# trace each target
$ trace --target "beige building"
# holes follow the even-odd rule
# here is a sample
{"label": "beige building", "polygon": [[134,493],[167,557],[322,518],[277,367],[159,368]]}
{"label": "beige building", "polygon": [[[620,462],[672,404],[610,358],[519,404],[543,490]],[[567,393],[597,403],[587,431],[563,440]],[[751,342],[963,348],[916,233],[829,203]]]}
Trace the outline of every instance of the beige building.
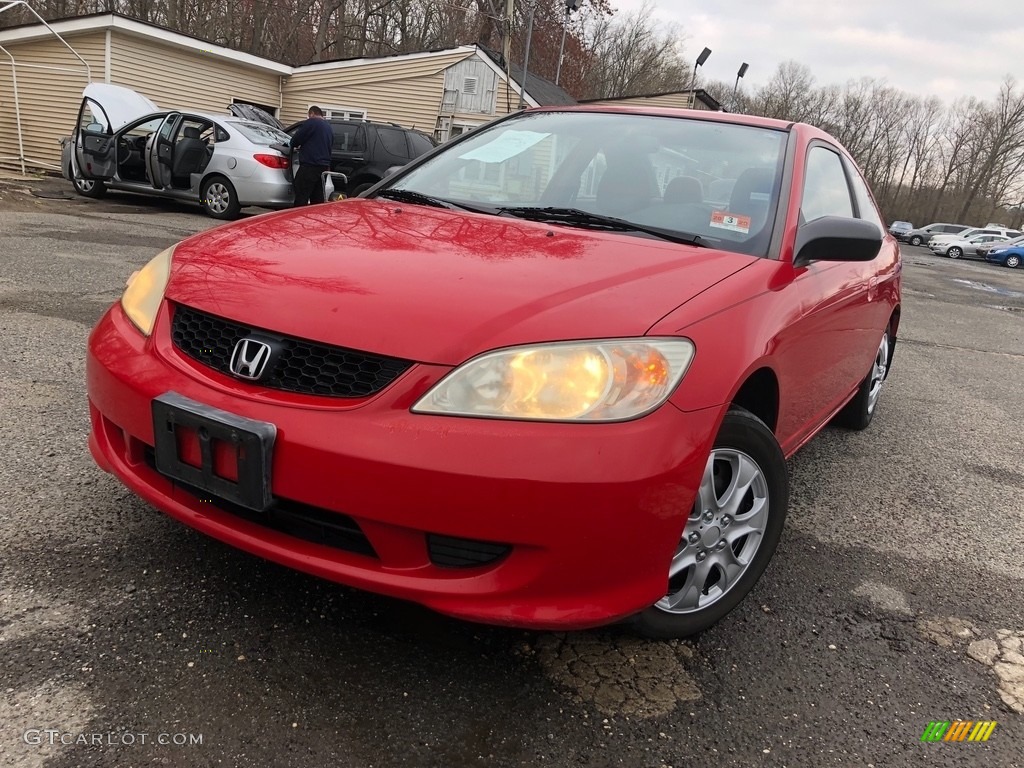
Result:
{"label": "beige building", "polygon": [[531,75],[524,95],[517,79],[517,67],[508,78],[491,53],[474,45],[429,52],[328,62],[293,67],[114,14],[97,14],[43,24],[33,24],[0,30],[0,165],[58,169],[60,155],[59,138],[68,135],[74,126],[84,86],[90,82],[107,82],[131,88],[150,98],[162,109],[188,109],[222,113],[231,102],[253,103],[278,116],[286,125],[304,118],[309,106],[316,103],[331,115],[397,123],[431,133],[442,141],[519,108],[521,100],[527,106],[576,103],[564,90]]}

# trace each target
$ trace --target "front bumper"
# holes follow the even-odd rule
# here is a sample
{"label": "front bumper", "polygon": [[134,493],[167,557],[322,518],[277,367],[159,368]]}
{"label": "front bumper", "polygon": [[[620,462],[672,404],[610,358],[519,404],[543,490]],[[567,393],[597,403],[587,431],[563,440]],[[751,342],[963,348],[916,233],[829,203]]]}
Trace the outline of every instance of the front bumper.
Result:
{"label": "front bumper", "polygon": [[[408,408],[447,368],[416,365],[383,392],[354,404],[257,390],[209,370],[178,354],[168,341],[168,308],[162,309],[151,339],[143,339],[116,304],[105,314],[90,336],[87,371],[92,427],[89,443],[96,462],[151,504],[192,527],[246,551],[326,579],[421,603],[443,613],[474,620],[534,628],[584,628],[614,621],[645,608],[664,595],[669,562],[692,504],[724,407],[686,413],[669,404],[640,420],[615,424],[549,424],[417,415]],[[168,391],[241,416],[276,424],[277,438],[272,461],[272,490],[275,496],[352,519],[372,545],[376,558],[294,537],[233,513],[226,505],[208,503],[156,472],[148,458],[153,442],[152,399]],[[511,546],[509,554],[495,563],[460,570],[433,563],[426,540],[429,533]]]}

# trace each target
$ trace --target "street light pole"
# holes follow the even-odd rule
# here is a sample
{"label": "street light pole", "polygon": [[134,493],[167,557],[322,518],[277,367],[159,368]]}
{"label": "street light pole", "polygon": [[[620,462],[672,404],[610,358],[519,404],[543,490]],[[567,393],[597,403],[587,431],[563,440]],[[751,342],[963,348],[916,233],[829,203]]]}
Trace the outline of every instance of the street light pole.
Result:
{"label": "street light pole", "polygon": [[710,48],[705,47],[697,59],[694,66],[692,75],[690,93],[690,107],[691,109],[695,107],[697,68],[703,65],[711,54],[712,52]]}
{"label": "street light pole", "polygon": [[744,61],[738,71],[734,87],[733,98],[733,110],[736,106],[736,98],[740,79],[744,77],[748,69],[748,64]]}
{"label": "street light pole", "polygon": [[566,41],[567,27],[570,13],[578,8],[582,0],[565,0],[566,9],[563,21],[563,33],[561,38],[561,42],[556,72],[555,84],[558,85],[560,81],[560,74],[563,62],[565,41]]}

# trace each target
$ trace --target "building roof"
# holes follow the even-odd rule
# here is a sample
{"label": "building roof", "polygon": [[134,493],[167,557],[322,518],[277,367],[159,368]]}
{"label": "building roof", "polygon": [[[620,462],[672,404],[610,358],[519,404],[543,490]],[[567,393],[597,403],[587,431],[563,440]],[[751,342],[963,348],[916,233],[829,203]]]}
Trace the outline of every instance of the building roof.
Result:
{"label": "building roof", "polygon": [[293,68],[286,64],[243,52],[155,24],[143,21],[118,13],[97,13],[49,21],[44,24],[33,22],[6,28],[0,30],[0,45],[48,38],[55,32],[62,37],[80,33],[117,29],[128,33],[199,51],[209,55],[218,56],[246,66],[266,70],[282,75],[292,74]]}
{"label": "building roof", "polygon": [[700,99],[711,111],[718,111],[722,110],[722,104],[704,89],[694,89],[696,90],[685,89],[681,90],[644,94],[637,94],[628,96],[612,97],[593,99],[581,100],[579,104],[585,104],[597,102],[604,102],[621,101],[679,95],[689,96],[693,94],[695,99]]}
{"label": "building roof", "polygon": [[[531,72],[527,72],[527,80],[525,86],[526,93],[536,101],[538,106],[555,106],[574,105],[578,101],[558,85]],[[493,61],[499,68],[503,68],[503,58],[500,54],[478,44],[477,47],[483,55]],[[518,84],[523,82],[523,71],[522,66],[512,63],[509,69],[509,74],[512,80]]]}

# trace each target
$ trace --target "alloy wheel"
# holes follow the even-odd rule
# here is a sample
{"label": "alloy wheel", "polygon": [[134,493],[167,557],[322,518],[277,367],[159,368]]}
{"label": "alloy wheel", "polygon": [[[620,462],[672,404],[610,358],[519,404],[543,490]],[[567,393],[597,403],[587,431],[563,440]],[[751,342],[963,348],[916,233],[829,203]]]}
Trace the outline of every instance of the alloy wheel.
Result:
{"label": "alloy wheel", "polygon": [[1020,266],[1021,262],[1020,256],[1015,255],[1011,255],[1006,258],[1005,263],[1007,267],[1016,268]]}
{"label": "alloy wheel", "polygon": [[867,408],[868,413],[872,413],[878,401],[886,375],[889,357],[889,337],[887,331],[882,337],[872,368],[868,394]]}
{"label": "alloy wheel", "polygon": [[953,259],[957,259],[961,257],[963,253],[962,249],[958,247],[952,247],[947,251],[947,256]]}
{"label": "alloy wheel", "polygon": [[723,597],[746,573],[756,555],[768,524],[770,503],[767,480],[760,466],[747,454],[734,449],[715,449],[709,457],[694,506],[670,565],[668,594],[655,604],[657,609],[674,614],[685,614],[703,610]]}

